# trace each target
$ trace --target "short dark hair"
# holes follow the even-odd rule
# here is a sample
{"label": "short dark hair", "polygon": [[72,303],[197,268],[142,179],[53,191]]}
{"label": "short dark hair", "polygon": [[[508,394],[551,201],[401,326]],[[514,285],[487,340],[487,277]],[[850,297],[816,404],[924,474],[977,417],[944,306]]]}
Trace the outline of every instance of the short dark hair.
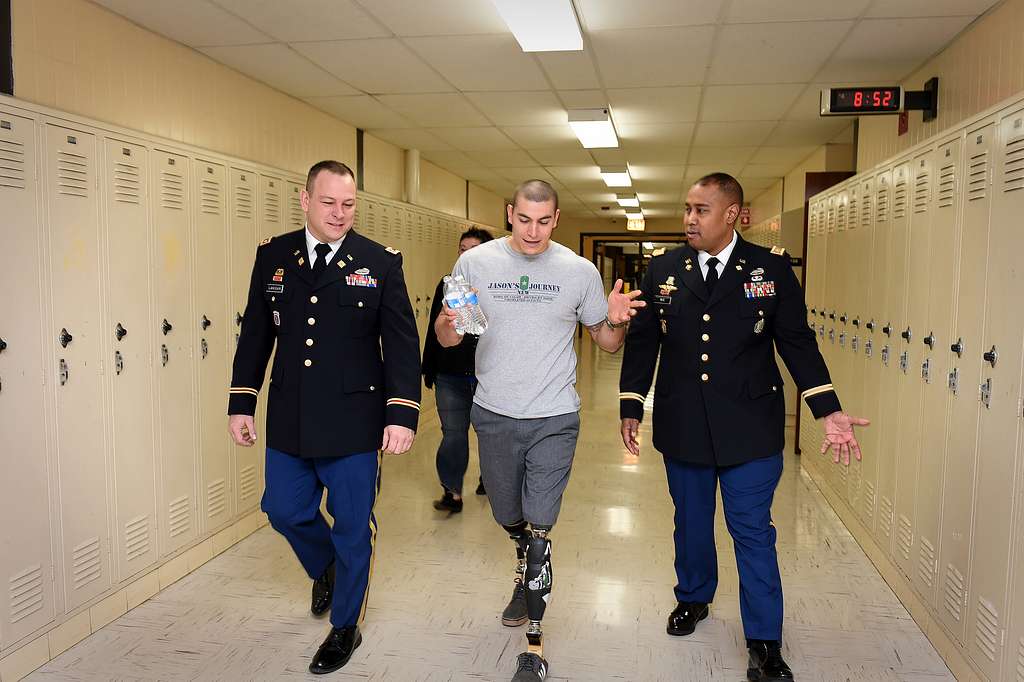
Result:
{"label": "short dark hair", "polygon": [[327,172],[342,176],[348,176],[355,180],[354,172],[346,164],[333,160],[323,160],[313,165],[309,170],[306,181],[305,188],[307,192],[312,192],[313,187],[316,177],[322,172]]}
{"label": "short dark hair", "polygon": [[559,204],[557,191],[546,181],[538,179],[530,179],[521,183],[516,187],[510,204],[514,207],[520,195],[533,202],[544,202],[553,200],[555,210],[557,210]]}
{"label": "short dark hair", "polygon": [[701,186],[707,186],[709,185],[717,187],[726,197],[730,199],[730,203],[737,203],[742,209],[744,196],[742,187],[738,181],[732,176],[726,173],[720,172],[716,172],[702,177],[693,184]]}
{"label": "short dark hair", "polygon": [[459,240],[460,244],[462,240],[469,238],[476,239],[482,244],[494,239],[491,233],[474,225],[461,234]]}

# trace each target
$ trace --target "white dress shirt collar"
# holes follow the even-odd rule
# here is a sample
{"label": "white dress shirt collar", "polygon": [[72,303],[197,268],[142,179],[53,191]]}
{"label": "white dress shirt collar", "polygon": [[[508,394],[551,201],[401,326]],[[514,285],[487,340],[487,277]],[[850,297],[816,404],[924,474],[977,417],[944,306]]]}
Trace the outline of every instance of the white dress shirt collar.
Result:
{"label": "white dress shirt collar", "polygon": [[[315,248],[320,242],[310,231],[307,224],[305,228],[305,239],[307,247],[308,262],[311,268],[317,257]],[[329,262],[333,259],[337,251],[344,240],[344,235],[341,239],[327,243],[331,248],[330,255],[328,261]]]}
{"label": "white dress shirt collar", "polygon": [[[716,257],[719,261],[717,268],[720,277],[723,273],[725,268],[738,241],[738,234],[733,230],[732,240]],[[698,261],[703,275],[706,279],[708,269],[707,266],[707,261],[712,257],[711,254],[705,251],[698,251]]]}

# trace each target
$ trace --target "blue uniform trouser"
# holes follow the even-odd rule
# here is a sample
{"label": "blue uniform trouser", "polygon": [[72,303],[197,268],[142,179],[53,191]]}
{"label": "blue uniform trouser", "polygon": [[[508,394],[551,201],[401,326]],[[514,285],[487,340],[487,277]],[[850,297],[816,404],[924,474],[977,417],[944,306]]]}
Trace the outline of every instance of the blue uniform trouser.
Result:
{"label": "blue uniform trouser", "polygon": [[[335,561],[335,584],[330,621],[334,627],[349,627],[361,621],[365,611],[377,524],[373,512],[380,485],[380,461],[378,451],[333,458],[301,459],[268,447],[266,455],[266,487],[261,507],[268,515],[271,525],[287,539],[309,577],[315,580]],[[331,527],[319,510],[324,489],[328,491],[326,506],[334,521]]]}
{"label": "blue uniform trouser", "polygon": [[675,567],[677,576],[676,601],[712,603],[718,583],[718,567],[714,533],[714,520],[716,504],[716,484],[720,481],[725,519],[734,544],[740,587],[740,606],[745,635],[748,639],[782,640],[783,594],[775,546],[776,532],[770,513],[773,496],[783,470],[783,458],[781,454],[729,467],[699,466],[665,457],[669,488],[675,507]]}

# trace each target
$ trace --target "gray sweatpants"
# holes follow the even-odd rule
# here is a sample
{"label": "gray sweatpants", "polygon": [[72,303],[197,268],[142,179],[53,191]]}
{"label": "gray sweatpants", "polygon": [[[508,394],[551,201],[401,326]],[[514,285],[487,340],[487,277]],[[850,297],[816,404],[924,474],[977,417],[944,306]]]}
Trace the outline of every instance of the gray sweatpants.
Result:
{"label": "gray sweatpants", "polygon": [[481,472],[494,518],[501,525],[514,525],[524,520],[534,526],[551,528],[557,520],[563,495],[568,482],[580,426],[579,414],[575,413],[532,419],[518,419],[500,415],[474,404],[471,411],[471,420],[478,438]]}

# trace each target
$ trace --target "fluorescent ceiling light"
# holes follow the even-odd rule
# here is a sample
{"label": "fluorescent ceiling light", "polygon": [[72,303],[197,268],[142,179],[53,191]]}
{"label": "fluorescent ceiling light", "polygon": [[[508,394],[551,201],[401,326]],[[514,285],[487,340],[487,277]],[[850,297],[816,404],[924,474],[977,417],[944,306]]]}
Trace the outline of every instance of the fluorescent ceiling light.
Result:
{"label": "fluorescent ceiling light", "polygon": [[617,194],[617,202],[622,207],[639,207],[639,200],[636,194]]}
{"label": "fluorescent ceiling light", "polygon": [[644,215],[641,209],[636,209],[632,211],[626,211],[625,216],[628,220],[644,219]]}
{"label": "fluorescent ceiling light", "polygon": [[653,242],[643,242],[643,248],[646,249],[653,250],[654,246]]}
{"label": "fluorescent ceiling light", "polygon": [[626,165],[621,167],[600,167],[600,173],[608,187],[629,187],[632,185],[630,176]]}
{"label": "fluorescent ceiling light", "polygon": [[617,148],[619,144],[608,108],[600,109],[569,109],[568,114],[569,124],[584,148]]}
{"label": "fluorescent ceiling light", "polygon": [[581,30],[571,0],[492,0],[498,12],[525,52],[564,51],[583,51],[583,44]]}

